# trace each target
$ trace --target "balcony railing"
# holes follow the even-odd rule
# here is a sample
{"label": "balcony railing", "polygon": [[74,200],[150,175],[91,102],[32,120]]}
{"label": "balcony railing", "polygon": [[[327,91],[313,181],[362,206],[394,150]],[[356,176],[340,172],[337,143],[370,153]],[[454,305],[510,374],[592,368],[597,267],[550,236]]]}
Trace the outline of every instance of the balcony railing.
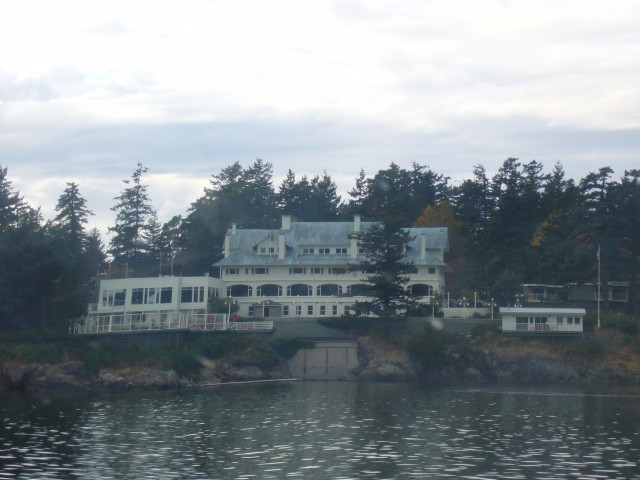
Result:
{"label": "balcony railing", "polygon": [[273,331],[273,321],[241,322],[229,322],[226,314],[196,314],[177,312],[156,312],[144,314],[126,314],[92,315],[72,320],[70,327],[70,333],[76,335],[154,331],[186,330],[195,331]]}

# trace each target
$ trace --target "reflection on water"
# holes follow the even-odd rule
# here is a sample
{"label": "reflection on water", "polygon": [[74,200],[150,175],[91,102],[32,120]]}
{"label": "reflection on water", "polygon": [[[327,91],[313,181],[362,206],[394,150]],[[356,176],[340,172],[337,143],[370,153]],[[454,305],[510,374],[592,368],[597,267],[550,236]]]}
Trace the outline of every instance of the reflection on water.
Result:
{"label": "reflection on water", "polygon": [[594,395],[579,392],[456,390],[424,390],[408,385],[337,382],[312,382],[291,384],[211,387],[207,390],[109,395],[36,396],[7,393],[0,401],[0,478],[339,478],[521,478],[640,478],[640,418],[640,395],[631,394]]}

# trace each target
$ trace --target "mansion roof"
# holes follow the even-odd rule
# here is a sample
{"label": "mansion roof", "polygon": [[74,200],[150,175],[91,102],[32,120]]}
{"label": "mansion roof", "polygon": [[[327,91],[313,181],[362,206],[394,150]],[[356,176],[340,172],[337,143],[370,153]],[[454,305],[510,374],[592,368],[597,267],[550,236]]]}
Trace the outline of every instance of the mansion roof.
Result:
{"label": "mansion roof", "polygon": [[[292,222],[288,229],[231,229],[227,231],[228,253],[226,257],[215,264],[219,266],[240,265],[264,266],[279,265],[345,265],[357,261],[348,253],[335,253],[336,248],[351,249],[351,237],[354,233],[354,222]],[[407,250],[407,261],[419,265],[444,266],[443,252],[448,250],[448,230],[445,226],[435,228],[411,228],[405,229],[412,237]],[[284,243],[287,249],[283,259],[277,254],[260,254],[258,246],[271,246],[275,249],[279,247],[280,235],[284,235]],[[359,225],[360,231],[365,231],[374,223],[362,221]],[[331,253],[318,254],[318,248],[327,248]],[[315,254],[304,253],[305,248],[315,248]],[[422,244],[427,245],[425,255],[421,255]]]}

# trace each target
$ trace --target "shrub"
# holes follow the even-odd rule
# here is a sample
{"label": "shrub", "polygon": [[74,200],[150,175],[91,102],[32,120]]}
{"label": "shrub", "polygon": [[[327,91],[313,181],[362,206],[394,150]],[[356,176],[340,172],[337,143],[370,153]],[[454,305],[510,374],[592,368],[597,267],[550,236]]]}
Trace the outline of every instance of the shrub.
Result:
{"label": "shrub", "polygon": [[315,346],[314,342],[303,340],[299,338],[288,337],[286,338],[273,338],[268,341],[269,346],[281,357],[289,360],[301,349],[311,349]]}
{"label": "shrub", "polygon": [[488,334],[493,335],[500,335],[500,326],[498,322],[482,322],[484,323],[479,323],[473,326],[471,333],[472,337],[480,337]]}
{"label": "shrub", "polygon": [[447,342],[445,334],[441,331],[427,325],[422,335],[412,337],[408,343],[408,351],[411,356],[423,364],[426,365],[440,368],[446,364],[446,352]]}

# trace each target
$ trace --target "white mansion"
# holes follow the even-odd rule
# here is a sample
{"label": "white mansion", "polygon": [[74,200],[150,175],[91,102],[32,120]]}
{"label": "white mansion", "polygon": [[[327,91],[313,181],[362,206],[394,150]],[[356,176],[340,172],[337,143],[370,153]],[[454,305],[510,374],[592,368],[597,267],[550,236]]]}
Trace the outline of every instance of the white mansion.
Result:
{"label": "white mansion", "polygon": [[[290,216],[283,216],[280,230],[238,229],[234,224],[225,236],[224,258],[215,264],[219,269],[225,295],[238,301],[241,316],[271,317],[306,316],[338,316],[344,314],[358,299],[363,300],[368,289],[366,272],[354,271],[348,267],[360,264],[362,258],[355,235],[366,230],[372,223],[362,222],[359,215],[354,215],[354,222],[293,222]],[[406,260],[415,266],[415,272],[410,275],[408,288],[428,304],[435,292],[444,292],[446,266],[443,255],[448,249],[448,228],[409,228],[412,239],[406,250]]]}
{"label": "white mansion", "polygon": [[[206,314],[208,297],[213,296],[232,298],[239,303],[239,318],[260,317],[341,316],[358,300],[367,299],[367,273],[351,269],[363,259],[354,235],[369,228],[371,222],[362,222],[358,214],[352,222],[294,222],[290,216],[283,216],[281,229],[240,229],[234,224],[227,232],[224,244],[224,258],[214,264],[219,270],[219,276],[185,277],[166,276],[145,278],[106,279],[101,281],[98,303],[89,307],[87,320],[111,325],[129,325],[126,329],[186,321]],[[448,228],[408,228],[408,233],[413,237],[406,250],[406,260],[415,266],[407,287],[425,303],[429,303],[436,292],[444,292],[446,264],[443,257],[448,248]]]}

